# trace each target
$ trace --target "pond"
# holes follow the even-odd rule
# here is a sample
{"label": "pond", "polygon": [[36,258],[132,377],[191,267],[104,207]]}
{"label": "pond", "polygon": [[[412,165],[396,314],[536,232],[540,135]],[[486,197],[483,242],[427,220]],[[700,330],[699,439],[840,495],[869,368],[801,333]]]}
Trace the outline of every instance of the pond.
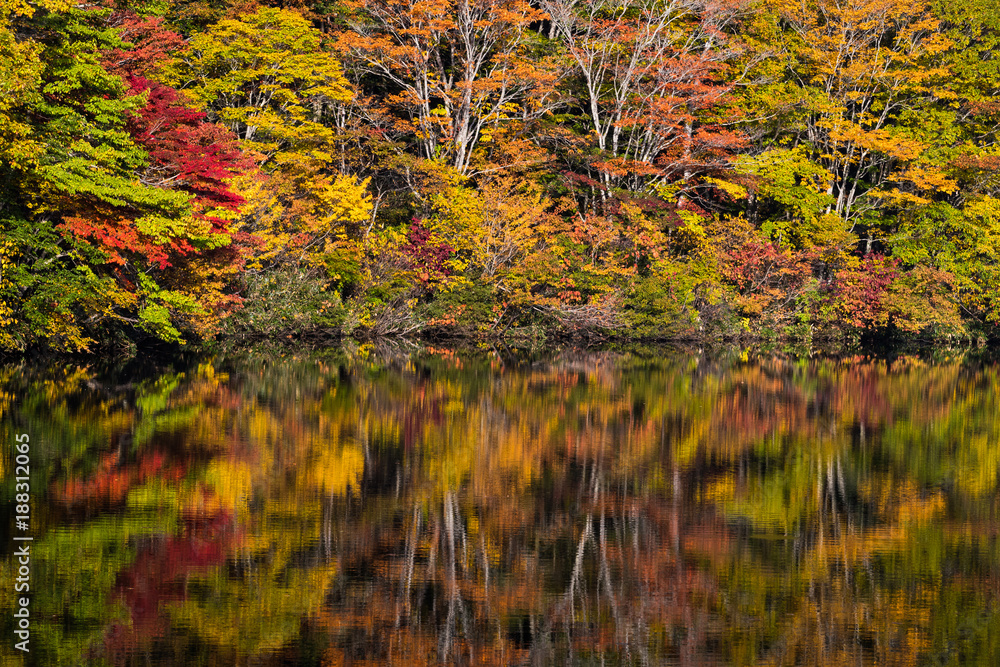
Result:
{"label": "pond", "polygon": [[[152,369],[14,365],[0,369],[4,557],[0,566],[4,665],[597,665],[845,665],[1000,664],[1000,365],[970,358],[808,359],[661,351],[626,353],[567,350],[549,353],[364,346],[322,355],[248,355],[179,361]],[[22,433],[30,439],[30,506],[25,525],[16,524],[16,442]],[[16,650],[20,597],[28,595],[30,653]],[[15,593],[18,548],[30,547],[29,593]]]}

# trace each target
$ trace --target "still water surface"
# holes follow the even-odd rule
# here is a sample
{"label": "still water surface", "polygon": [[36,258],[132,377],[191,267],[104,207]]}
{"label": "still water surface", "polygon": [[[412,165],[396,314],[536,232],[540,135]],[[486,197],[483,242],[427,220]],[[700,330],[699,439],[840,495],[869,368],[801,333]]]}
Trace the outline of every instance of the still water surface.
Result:
{"label": "still water surface", "polygon": [[[147,372],[69,366],[0,368],[0,415],[4,516],[13,518],[13,436],[31,435],[32,526],[31,665],[617,665],[1000,665],[1000,366],[982,361],[744,359],[673,353],[651,355],[569,352],[537,356],[427,349],[407,352],[364,349],[327,356],[215,358]],[[13,525],[0,519],[2,664],[23,664],[13,649]]]}

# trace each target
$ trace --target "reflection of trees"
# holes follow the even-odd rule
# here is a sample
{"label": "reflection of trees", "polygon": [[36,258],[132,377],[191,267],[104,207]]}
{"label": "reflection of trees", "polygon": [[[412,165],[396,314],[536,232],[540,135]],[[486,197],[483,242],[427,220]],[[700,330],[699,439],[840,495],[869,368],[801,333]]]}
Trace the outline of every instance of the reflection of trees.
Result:
{"label": "reflection of trees", "polygon": [[[420,553],[449,554],[450,538],[465,546],[477,540],[464,532],[474,523],[482,544],[474,566],[461,554],[448,570],[427,569],[416,592],[405,579],[378,595],[402,609],[449,609],[439,617],[405,615],[401,625],[383,623],[357,607],[355,622],[371,628],[399,628],[395,647],[414,646],[414,635],[424,639],[412,655],[403,651],[380,658],[403,663],[433,648],[457,660],[470,645],[491,650],[494,661],[557,661],[585,655],[626,656],[637,661],[697,662],[713,655],[738,663],[853,660],[908,663],[930,650],[929,628],[942,621],[931,610],[939,606],[940,581],[909,595],[913,582],[945,567],[942,554],[922,561],[909,554],[924,537],[944,547],[953,538],[919,532],[930,521],[939,521],[946,504],[971,502],[958,484],[945,496],[911,466],[921,460],[898,456],[910,434],[954,423],[950,443],[974,451],[957,429],[994,428],[972,401],[984,389],[982,381],[959,365],[911,369],[915,363],[819,363],[806,370],[784,362],[705,370],[617,367],[577,358],[563,365],[535,366],[483,383],[460,384],[443,368],[408,396],[381,393],[388,387],[372,387],[369,412],[397,414],[405,425],[404,448],[381,447],[372,456],[401,456],[406,489],[422,498],[409,524],[421,529],[384,541],[425,547],[382,553],[383,571],[421,572]],[[506,557],[492,564],[489,544],[501,545]],[[598,470],[603,481],[600,503],[592,493]],[[946,449],[926,457],[948,467]],[[610,497],[634,509],[610,512]],[[666,507],[674,508],[670,521],[655,523]],[[352,605],[339,597],[333,611]],[[377,425],[385,444],[394,437]],[[438,498],[439,515],[427,509]],[[446,512],[449,502],[463,513]]]}
{"label": "reflection of trees", "polygon": [[997,369],[958,364],[924,365],[918,360],[725,363],[686,358],[647,360],[622,355],[571,353],[549,358],[365,349],[338,360],[254,358],[207,363],[133,382],[106,380],[86,368],[36,377],[24,372],[3,375],[1,437],[17,424],[36,435],[47,527],[38,537],[39,573],[57,583],[38,598],[52,612],[37,628],[52,664],[90,658],[129,663],[138,645],[151,655],[189,655],[204,661],[305,661],[306,654],[353,664],[565,664],[592,662],[655,664],[917,663],[931,656],[947,663],[955,650],[991,659],[1000,551],[992,524],[1000,462]]}
{"label": "reflection of trees", "polygon": [[705,652],[710,633],[719,627],[709,608],[717,593],[713,580],[689,556],[685,535],[698,538],[691,544],[715,544],[724,529],[712,513],[701,516],[682,513],[680,501],[667,508],[630,498],[615,488],[595,461],[574,468],[580,473],[562,480],[575,487],[566,494],[582,500],[580,506],[547,516],[528,516],[504,505],[484,506],[468,493],[447,491],[437,500],[415,501],[411,509],[373,526],[363,516],[352,517],[340,548],[344,571],[378,572],[378,578],[340,581],[316,631],[330,632],[338,659],[346,661],[359,644],[373,664],[428,664],[440,662],[503,664],[553,664],[614,654],[653,665],[672,655],[694,659]]}

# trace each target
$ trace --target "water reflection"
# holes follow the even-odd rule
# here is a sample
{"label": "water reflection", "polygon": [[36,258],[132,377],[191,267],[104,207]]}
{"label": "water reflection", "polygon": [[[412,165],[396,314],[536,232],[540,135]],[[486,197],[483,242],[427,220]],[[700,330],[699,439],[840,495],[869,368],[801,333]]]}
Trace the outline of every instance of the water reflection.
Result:
{"label": "water reflection", "polygon": [[[402,354],[364,349],[327,358],[223,357],[148,375],[103,373],[86,367],[0,370],[0,439],[24,431],[32,435],[34,542],[32,653],[26,664],[301,665],[540,664],[891,664],[1000,664],[998,473],[1000,461],[999,367],[966,361],[788,361],[568,352],[538,359],[428,349]],[[12,582],[11,546],[0,576]],[[10,457],[1,472],[13,498]],[[0,594],[5,609],[15,604],[10,586]],[[0,623],[13,635],[9,612]]]}

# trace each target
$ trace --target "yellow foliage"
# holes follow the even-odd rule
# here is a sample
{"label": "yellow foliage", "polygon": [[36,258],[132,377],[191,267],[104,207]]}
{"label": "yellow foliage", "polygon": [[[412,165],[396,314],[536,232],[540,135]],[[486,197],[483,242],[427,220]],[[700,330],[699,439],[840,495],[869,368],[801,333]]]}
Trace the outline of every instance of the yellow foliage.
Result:
{"label": "yellow foliage", "polygon": [[518,264],[519,259],[531,250],[539,223],[546,218],[550,203],[537,184],[509,176],[503,176],[482,182],[476,191],[455,184],[434,199],[435,214],[430,222],[434,232],[468,258],[468,264],[487,281],[499,281]]}
{"label": "yellow foliage", "polygon": [[331,176],[314,175],[310,178],[291,180],[280,174],[264,175],[258,172],[243,175],[233,185],[247,200],[242,209],[239,229],[255,235],[260,243],[256,254],[249,263],[250,268],[257,269],[285,262],[296,262],[314,266],[324,264],[333,254],[355,249],[361,227],[370,220],[373,204],[367,188],[369,181],[338,173]]}
{"label": "yellow foliage", "polygon": [[[30,139],[30,127],[12,118],[9,111],[38,95],[42,65],[39,56],[39,44],[29,40],[17,40],[7,20],[11,13],[20,13],[11,9],[9,3],[0,6],[0,162],[5,162],[15,169],[24,169],[32,165],[41,148],[37,142]],[[24,3],[14,2],[14,9],[28,6]]]}
{"label": "yellow foliage", "polygon": [[14,349],[16,343],[10,333],[10,327],[13,323],[14,312],[3,296],[13,287],[9,274],[11,267],[11,253],[14,245],[8,241],[0,241],[0,349]]}
{"label": "yellow foliage", "polygon": [[966,202],[963,208],[963,213],[967,218],[984,220],[995,224],[996,222],[1000,221],[1000,199],[989,196],[983,196]]}
{"label": "yellow foliage", "polygon": [[[926,149],[926,145],[921,142],[895,134],[886,129],[878,129],[868,130],[858,124],[844,121],[840,119],[826,119],[817,125],[829,129],[829,138],[835,142],[855,145],[859,148],[882,153],[902,161],[910,161],[916,159]],[[860,152],[858,157],[853,159],[860,159]]]}
{"label": "yellow foliage", "polygon": [[365,464],[364,454],[357,442],[346,445],[330,445],[323,447],[307,465],[307,477],[309,485],[320,490],[327,497],[331,495],[344,495],[350,487],[358,491]]}
{"label": "yellow foliage", "polygon": [[722,179],[709,177],[705,180],[714,185],[735,200],[741,200],[746,198],[748,193],[746,188],[738,184]]}
{"label": "yellow foliage", "polygon": [[[904,208],[926,205],[934,192],[954,193],[958,185],[942,172],[923,163],[930,146],[921,127],[904,127],[897,118],[921,107],[928,98],[939,97],[951,74],[939,55],[953,46],[951,40],[942,33],[940,22],[923,0],[810,0],[804,3],[793,0],[767,0],[765,6],[790,28],[780,37],[795,70],[788,85],[799,95],[779,103],[801,105],[810,128],[809,141],[817,160],[831,175],[830,187],[835,213],[847,221],[871,209],[868,198]],[[757,48],[771,50],[776,45],[761,43]],[[899,189],[889,188],[888,183],[899,183]]]}
{"label": "yellow foliage", "polygon": [[0,0],[0,21],[12,16],[29,16],[33,15],[37,7],[52,12],[59,12],[68,10],[74,3],[69,0],[33,0],[29,2],[28,0]]}
{"label": "yellow foliage", "polygon": [[252,470],[246,461],[237,460],[230,457],[221,456],[211,461],[204,472],[202,478],[205,484],[215,492],[215,497],[218,507],[205,508],[210,514],[212,510],[224,509],[229,511],[245,510],[252,493]]}

